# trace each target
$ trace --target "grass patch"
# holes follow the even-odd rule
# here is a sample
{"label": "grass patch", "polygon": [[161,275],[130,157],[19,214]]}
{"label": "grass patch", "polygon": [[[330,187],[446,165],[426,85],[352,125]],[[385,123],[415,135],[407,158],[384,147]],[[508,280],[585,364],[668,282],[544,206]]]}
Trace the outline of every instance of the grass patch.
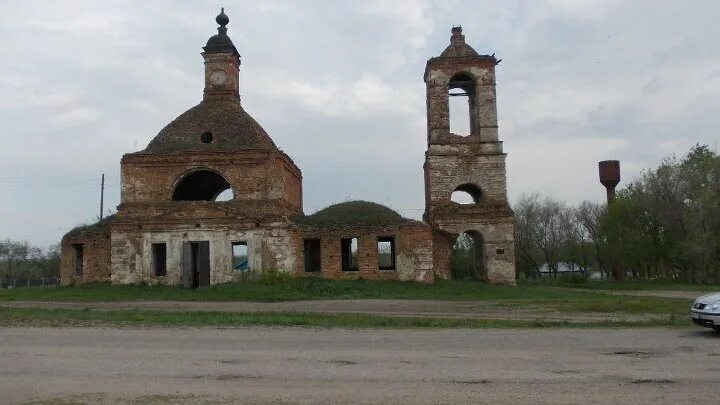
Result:
{"label": "grass patch", "polygon": [[[287,280],[287,282],[265,283],[261,281],[247,281],[209,286],[191,290],[178,287],[132,285],[118,286],[111,286],[107,284],[87,284],[75,287],[41,288],[21,288],[10,290],[0,290],[0,300],[94,301],[172,300],[177,301],[249,301],[268,302],[321,299],[430,299],[456,300],[535,299],[552,298],[559,292],[540,286],[491,286],[483,283],[468,281],[445,281],[430,285],[411,282],[355,280],[338,281],[313,278]],[[562,292],[561,295],[572,295],[572,292]],[[577,295],[586,294],[578,291]]]}
{"label": "grass patch", "polygon": [[207,327],[278,326],[314,327],[320,328],[507,328],[610,327],[669,327],[688,326],[688,320],[672,318],[646,321],[615,321],[581,322],[534,320],[455,319],[424,317],[393,317],[359,314],[270,313],[202,312],[171,312],[132,310],[107,311],[23,308],[0,308],[0,326],[116,326],[139,327]]}
{"label": "grass patch", "polygon": [[246,301],[267,302],[327,299],[416,299],[477,301],[509,309],[523,309],[537,311],[550,311],[615,313],[686,314],[691,300],[653,297],[626,296],[597,293],[581,289],[568,289],[538,284],[523,284],[516,286],[493,286],[471,281],[445,281],[430,285],[409,282],[389,281],[337,281],[309,278],[270,283],[254,281],[216,285],[192,290],[177,287],[130,285],[124,286],[112,286],[105,284],[88,284],[75,287],[41,288],[21,288],[10,290],[0,290],[0,301],[44,301],[103,302],[138,301]]}

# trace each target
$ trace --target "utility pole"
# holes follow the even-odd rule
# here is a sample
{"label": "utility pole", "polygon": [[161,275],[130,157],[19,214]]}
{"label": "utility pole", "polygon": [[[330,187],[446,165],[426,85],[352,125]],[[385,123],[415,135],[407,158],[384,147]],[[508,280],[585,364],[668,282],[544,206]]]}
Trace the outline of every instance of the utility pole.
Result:
{"label": "utility pole", "polygon": [[101,184],[100,203],[100,214],[99,219],[101,220],[103,219],[103,215],[104,195],[104,181],[105,179],[104,172],[101,176]]}

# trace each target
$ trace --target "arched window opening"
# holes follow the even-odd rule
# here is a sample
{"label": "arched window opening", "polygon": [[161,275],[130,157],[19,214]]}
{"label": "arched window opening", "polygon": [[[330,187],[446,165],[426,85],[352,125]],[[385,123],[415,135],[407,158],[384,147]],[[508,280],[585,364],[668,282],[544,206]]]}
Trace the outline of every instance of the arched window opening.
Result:
{"label": "arched window opening", "polygon": [[459,73],[452,77],[448,85],[449,109],[449,120],[450,132],[457,135],[465,136],[472,135],[475,121],[474,107],[475,101],[475,82],[469,74],[463,73]]}
{"label": "arched window opening", "polygon": [[463,205],[477,205],[483,203],[482,192],[480,188],[472,184],[463,184],[455,189],[451,195],[451,201]]}
{"label": "arched window opening", "polygon": [[176,186],[172,197],[173,201],[226,201],[233,198],[232,190],[228,182],[219,174],[209,170],[199,170],[185,176]]}
{"label": "arched window opening", "polygon": [[484,241],[482,236],[479,232],[473,231],[468,231],[459,235],[453,247],[451,267],[453,279],[464,280],[481,280],[486,281],[486,272],[484,250]]}

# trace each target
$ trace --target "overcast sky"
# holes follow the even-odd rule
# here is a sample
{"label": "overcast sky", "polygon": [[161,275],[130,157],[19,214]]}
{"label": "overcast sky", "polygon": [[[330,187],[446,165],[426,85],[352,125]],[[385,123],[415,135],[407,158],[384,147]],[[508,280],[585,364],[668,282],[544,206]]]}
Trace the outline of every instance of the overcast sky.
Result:
{"label": "overcast sky", "polygon": [[683,154],[696,142],[718,149],[720,101],[720,1],[596,1],[562,0],[540,1],[337,1],[60,1],[2,0],[0,19],[0,199],[0,238],[22,239],[46,247],[75,225],[92,222],[98,215],[100,173],[107,174],[106,207],[113,210],[119,203],[119,164],[122,154],[143,149],[164,125],[201,100],[203,85],[202,45],[217,31],[214,19],[222,4],[230,18],[229,33],[242,56],[241,93],[244,107],[303,171],[305,212],[310,213],[329,204],[349,199],[365,199],[389,205],[407,216],[419,218],[423,207],[423,156],[426,145],[425,90],[422,77],[426,59],[438,55],[448,45],[451,25],[462,24],[467,41],[480,53],[495,53],[502,61],[496,73],[500,137],[508,154],[508,193],[512,203],[520,194],[537,192],[574,203],[586,199],[601,201],[605,194],[597,179],[598,160],[621,159],[623,180],[628,181],[670,154]]}

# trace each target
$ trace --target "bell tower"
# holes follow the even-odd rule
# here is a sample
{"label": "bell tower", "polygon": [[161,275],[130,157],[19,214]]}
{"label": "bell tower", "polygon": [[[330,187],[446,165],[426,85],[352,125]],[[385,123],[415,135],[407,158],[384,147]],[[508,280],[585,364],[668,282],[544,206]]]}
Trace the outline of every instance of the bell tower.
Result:
{"label": "bell tower", "polygon": [[[439,56],[427,60],[424,76],[427,100],[427,148],[424,165],[425,183],[425,219],[433,229],[434,264],[436,275],[441,278],[451,278],[453,245],[460,234],[466,233],[472,238],[475,249],[474,276],[487,282],[511,284],[515,282],[514,238],[514,217],[507,200],[505,154],[498,133],[495,79],[495,68],[501,62],[492,55],[480,55],[466,43],[461,26],[452,27],[449,46]],[[450,132],[450,97],[466,97],[469,120],[469,133],[464,135]],[[451,200],[454,191],[468,195],[468,203],[460,204]]]}
{"label": "bell tower", "polygon": [[221,8],[221,13],[216,17],[216,21],[219,25],[217,34],[209,38],[202,55],[205,60],[205,79],[204,100],[221,99],[226,98],[239,99],[239,78],[240,56],[232,41],[228,35],[226,26],[229,22],[229,18],[224,12],[224,8]]}

